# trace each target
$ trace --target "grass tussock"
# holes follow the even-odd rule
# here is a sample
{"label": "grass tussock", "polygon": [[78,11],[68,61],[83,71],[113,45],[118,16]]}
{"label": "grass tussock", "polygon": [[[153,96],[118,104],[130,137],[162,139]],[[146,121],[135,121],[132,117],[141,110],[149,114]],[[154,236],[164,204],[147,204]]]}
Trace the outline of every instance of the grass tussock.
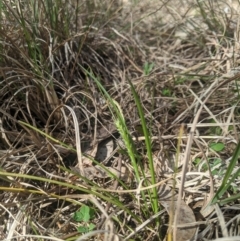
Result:
{"label": "grass tussock", "polygon": [[196,0],[168,1],[155,1],[108,0],[100,1],[2,0],[0,4],[0,198],[0,240],[9,240],[176,240],[239,240],[239,170],[238,159],[240,147],[239,140],[239,37],[239,13],[240,3],[236,1],[200,1]]}

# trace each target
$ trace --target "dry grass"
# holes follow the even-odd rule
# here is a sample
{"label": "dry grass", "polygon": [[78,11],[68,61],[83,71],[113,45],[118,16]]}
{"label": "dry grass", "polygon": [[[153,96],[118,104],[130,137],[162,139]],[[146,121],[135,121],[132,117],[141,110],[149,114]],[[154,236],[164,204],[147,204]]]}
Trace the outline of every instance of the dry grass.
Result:
{"label": "dry grass", "polygon": [[[194,212],[196,232],[192,240],[239,240],[239,202],[237,198],[228,204],[207,206],[219,187],[238,142],[239,128],[239,17],[238,12],[240,5],[238,1],[177,1],[124,1],[120,3],[112,0],[96,1],[41,1],[2,1],[0,25],[0,170],[0,240],[85,240],[111,240],[164,240],[170,220],[184,226],[187,220],[179,223],[180,204]],[[116,128],[111,107],[96,83],[96,78],[122,110],[130,134],[135,146],[136,159],[141,161],[142,174],[141,182],[137,182],[134,169]],[[155,214],[150,193],[143,188],[150,185],[146,180],[151,176],[141,123],[128,80],[131,81],[140,98],[151,137],[151,145],[160,205],[162,209]],[[91,221],[96,226],[93,232],[87,232],[84,237],[76,228],[81,225],[73,219],[73,214],[84,204],[94,208],[95,216]],[[224,199],[239,192],[239,177],[224,194]],[[224,149],[220,151],[210,149],[211,142],[224,143]],[[168,240],[180,240],[176,224]],[[171,203],[176,205],[176,216],[172,208]],[[105,149],[111,145],[109,153],[105,154]],[[103,167],[112,173],[110,178]],[[148,67],[153,63],[153,68]]]}

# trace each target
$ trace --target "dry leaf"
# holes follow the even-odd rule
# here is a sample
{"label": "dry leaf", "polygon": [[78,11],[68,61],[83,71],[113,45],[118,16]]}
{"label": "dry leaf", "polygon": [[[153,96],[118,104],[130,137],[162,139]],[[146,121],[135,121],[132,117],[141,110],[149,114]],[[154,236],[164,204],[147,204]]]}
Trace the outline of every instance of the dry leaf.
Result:
{"label": "dry leaf", "polygon": [[114,148],[114,143],[113,139],[112,139],[109,138],[105,140],[101,142],[98,146],[98,148],[95,159],[100,162],[105,162],[103,161],[110,157],[112,152],[113,152]]}
{"label": "dry leaf", "polygon": [[[196,231],[196,227],[189,224],[196,222],[195,216],[191,208],[182,200],[180,206],[180,210],[178,215],[177,226],[181,226],[177,228],[177,241],[184,241],[191,240],[193,237]],[[174,217],[177,204],[177,196],[172,192],[170,187],[168,185],[165,185],[161,186],[161,191],[159,194],[160,201],[161,203],[166,209],[170,217],[171,214],[172,216],[172,220],[174,220]]]}

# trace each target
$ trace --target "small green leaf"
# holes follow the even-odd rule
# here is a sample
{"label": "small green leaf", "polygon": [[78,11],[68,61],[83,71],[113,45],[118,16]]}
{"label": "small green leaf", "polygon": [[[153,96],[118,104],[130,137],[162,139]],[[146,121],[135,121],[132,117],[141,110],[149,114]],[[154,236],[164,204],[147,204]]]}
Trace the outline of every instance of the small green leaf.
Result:
{"label": "small green leaf", "polygon": [[73,219],[78,222],[84,221],[83,220],[83,214],[79,211],[78,211],[74,213]]}
{"label": "small green leaf", "polygon": [[195,158],[197,159],[194,159],[193,163],[196,167],[197,166],[200,164],[201,160],[200,158]]}
{"label": "small green leaf", "polygon": [[88,222],[90,219],[90,208],[88,206],[84,205],[80,208],[80,212],[82,213],[83,219],[84,222]]}
{"label": "small green leaf", "polygon": [[146,62],[144,65],[144,73],[146,76],[150,74],[150,73],[153,69],[154,65],[154,63],[150,63]]}
{"label": "small green leaf", "polygon": [[211,159],[209,160],[211,168],[213,168],[219,164],[222,164],[222,160],[219,158],[213,158],[215,159]]}
{"label": "small green leaf", "polygon": [[89,228],[84,226],[81,226],[77,228],[78,232],[83,233],[85,233],[89,232]]}
{"label": "small green leaf", "polygon": [[97,226],[92,223],[91,223],[87,226],[81,226],[77,228],[78,232],[82,233],[86,233],[91,231]]}
{"label": "small green leaf", "polygon": [[212,143],[210,144],[210,148],[215,151],[218,152],[222,151],[225,147],[225,145],[224,144],[219,142],[220,143]]}
{"label": "small green leaf", "polygon": [[90,219],[93,219],[95,216],[95,210],[91,208],[90,207],[89,212]]}
{"label": "small green leaf", "polygon": [[90,223],[88,229],[90,231],[91,231],[97,226],[92,223]]}
{"label": "small green leaf", "polygon": [[164,88],[162,91],[162,95],[168,97],[170,97],[172,94],[170,89],[168,88]]}
{"label": "small green leaf", "polygon": [[94,217],[94,210],[89,207],[85,205],[83,205],[78,211],[74,213],[73,219],[78,222],[84,221],[82,222],[87,222]]}

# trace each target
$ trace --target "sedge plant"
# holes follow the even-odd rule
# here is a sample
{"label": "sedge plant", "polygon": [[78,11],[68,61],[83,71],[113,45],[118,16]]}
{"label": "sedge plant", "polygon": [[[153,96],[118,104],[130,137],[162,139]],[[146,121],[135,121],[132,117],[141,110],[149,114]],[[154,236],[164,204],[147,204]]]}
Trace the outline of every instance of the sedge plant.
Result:
{"label": "sedge plant", "polygon": [[[95,81],[98,87],[103,95],[106,99],[115,122],[116,127],[120,134],[124,143],[134,171],[136,181],[139,186],[142,178],[147,180],[145,174],[143,167],[141,163],[141,157],[138,153],[133,140],[130,134],[122,111],[120,107],[116,101],[112,99],[110,95],[102,85],[100,81],[92,72],[87,70],[82,67],[83,70],[89,77]],[[150,172],[150,183],[148,182],[146,183],[152,185],[156,184],[156,178],[153,161],[151,146],[151,141],[150,134],[148,130],[143,110],[140,99],[134,87],[129,80],[129,85],[131,86],[131,90],[137,107],[144,135]],[[150,199],[151,207],[155,215],[159,210],[158,200],[157,195],[157,191],[156,187],[152,187],[152,191],[148,190],[148,195]],[[144,200],[144,208],[142,209],[146,216],[152,215],[149,213],[149,205],[145,193],[141,192],[142,199]],[[159,223],[158,219],[156,223]]]}
{"label": "sedge plant", "polygon": [[239,169],[235,172],[233,172],[238,160],[238,158],[240,155],[240,141],[239,141],[234,152],[233,156],[230,161],[229,165],[226,172],[221,184],[213,198],[211,204],[213,204],[218,203],[222,205],[231,202],[235,201],[240,198],[240,194],[233,195],[227,198],[222,198],[223,196],[228,190],[231,185],[239,175],[240,171],[240,169]]}

